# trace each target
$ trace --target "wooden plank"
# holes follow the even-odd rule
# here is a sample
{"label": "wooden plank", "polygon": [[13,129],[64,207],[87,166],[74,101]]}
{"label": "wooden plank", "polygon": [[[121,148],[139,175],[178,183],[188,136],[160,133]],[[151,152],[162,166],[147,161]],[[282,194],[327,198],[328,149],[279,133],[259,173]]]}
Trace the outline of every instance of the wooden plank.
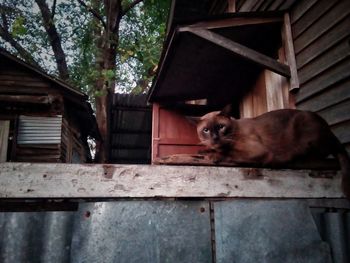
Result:
{"label": "wooden plank", "polygon": [[284,0],[282,4],[279,7],[278,5],[278,10],[282,10],[285,11],[289,9],[293,5],[296,0]]}
{"label": "wooden plank", "polygon": [[340,173],[333,172],[302,170],[293,171],[289,170],[277,170],[248,168],[189,166],[120,165],[103,164],[99,165],[52,164],[18,163],[0,163],[0,198],[6,199],[11,198],[135,198],[176,197],[249,197],[272,198],[336,198],[343,197],[340,185],[341,178]]}
{"label": "wooden plank", "polygon": [[286,1],[284,0],[275,0],[270,7],[269,10],[273,11],[280,10],[280,6]]}
{"label": "wooden plank", "polygon": [[349,77],[350,59],[344,61],[331,68],[304,84],[301,87],[296,95],[297,103],[299,103],[320,92],[326,88],[330,88],[332,86],[348,78]]}
{"label": "wooden plank", "polygon": [[336,1],[322,0],[318,1],[317,2],[317,3],[298,21],[294,24],[293,25],[293,36],[295,39],[299,36],[316,22],[322,16],[331,8],[337,3]]}
{"label": "wooden plank", "polygon": [[[10,86],[0,85],[0,93],[3,94],[31,94],[46,95],[49,93],[53,93],[54,91],[55,90],[51,88],[39,87],[32,88],[29,86]],[[54,92],[57,93],[57,92],[58,91]]]}
{"label": "wooden plank", "polygon": [[343,144],[350,143],[350,131],[349,133],[350,127],[350,120],[346,121],[334,126],[332,126],[332,130],[333,132]]}
{"label": "wooden plank", "polygon": [[267,0],[258,0],[252,8],[251,11],[258,11],[260,7],[263,3],[264,2]]}
{"label": "wooden plank", "polygon": [[213,43],[226,49],[241,57],[270,70],[277,73],[289,78],[291,75],[290,70],[288,66],[277,61],[265,55],[244,46],[227,38],[215,33],[205,29],[183,28],[184,31],[188,31]]}
{"label": "wooden plank", "polygon": [[8,120],[0,120],[0,162],[6,162],[7,160],[7,159],[8,139],[10,126],[10,121]]}
{"label": "wooden plank", "polygon": [[279,109],[290,108],[289,106],[289,102],[288,98],[289,94],[289,86],[287,80],[283,77],[275,73],[266,70],[265,73],[266,88],[267,106],[267,111],[270,111]]}
{"label": "wooden plank", "polygon": [[49,88],[50,86],[50,84],[46,82],[37,82],[33,81],[29,82],[18,80],[0,80],[0,85],[3,86],[10,86],[31,87],[35,88],[36,87],[40,87]]}
{"label": "wooden plank", "polygon": [[342,122],[350,120],[350,100],[347,100],[332,106],[321,111],[317,112],[320,116],[321,116],[327,121],[329,125],[333,125],[338,124]]}
{"label": "wooden plank", "polygon": [[41,96],[21,95],[1,95],[0,93],[0,102],[17,103],[22,103],[39,104],[48,105],[52,103],[52,99],[51,96]]}
{"label": "wooden plank", "polygon": [[303,68],[299,69],[299,80],[301,84],[305,83],[311,79],[325,71],[329,68],[346,59],[350,57],[350,48],[349,43],[347,39],[346,39],[340,43],[324,53],[311,62],[305,65]]}
{"label": "wooden plank", "polygon": [[241,7],[240,6],[239,12],[247,12],[252,11],[252,9],[258,0],[252,0],[248,1],[242,1],[244,2]]}
{"label": "wooden plank", "polygon": [[297,104],[297,108],[303,110],[315,111],[319,111],[329,107],[335,104],[337,104],[345,100],[349,100],[350,98],[350,94],[349,90],[350,84],[350,76],[347,80],[331,87],[332,88],[326,88],[316,95],[312,97],[312,99],[305,100],[300,103]]}
{"label": "wooden plank", "polygon": [[295,23],[305,15],[312,6],[318,2],[318,0],[300,0],[302,1],[298,1],[298,2],[292,9],[290,13],[291,19],[291,23],[293,24]]}
{"label": "wooden plank", "polygon": [[261,6],[260,5],[260,10],[258,11],[267,11],[269,7],[273,4],[275,0],[265,0]]}
{"label": "wooden plank", "polygon": [[344,39],[345,39],[350,35],[350,31],[349,27],[350,23],[350,16],[345,19],[341,21],[337,24],[329,31],[325,34],[320,37],[317,41],[308,46],[308,47],[298,54],[296,58],[297,62],[297,69],[301,68],[319,56],[324,52]]}
{"label": "wooden plank", "polygon": [[[235,165],[231,162],[227,162],[223,161],[219,165],[214,163],[209,157],[209,155],[203,154],[193,153],[195,154],[175,154],[166,156],[161,158],[157,158],[155,164],[168,165],[177,165],[210,166],[238,167]],[[338,170],[339,166],[338,162],[334,159],[309,160],[299,160],[285,165],[281,168],[287,169],[300,170],[329,170],[327,171],[334,170]],[[253,168],[258,168],[262,168],[262,166],[256,166]],[[272,168],[267,166],[265,168]],[[254,167],[250,167],[248,168],[252,168]]]}
{"label": "wooden plank", "polygon": [[325,34],[335,25],[340,21],[348,16],[350,12],[350,1],[343,0],[337,5],[328,12],[315,23],[306,31],[297,38],[295,40],[294,45],[296,54],[298,54],[304,49],[315,41],[324,34]]}
{"label": "wooden plank", "polygon": [[283,29],[284,35],[284,41],[285,53],[287,61],[288,66],[289,64],[291,76],[290,79],[290,85],[289,90],[292,91],[299,89],[299,80],[297,68],[296,63],[294,47],[292,33],[290,19],[288,12],[284,16],[284,25]]}
{"label": "wooden plank", "polygon": [[228,13],[232,13],[236,12],[236,0],[227,0],[228,4],[227,11]]}
{"label": "wooden plank", "polygon": [[40,78],[30,75],[15,75],[14,73],[10,74],[6,74],[5,72],[1,72],[0,77],[0,81],[12,81],[16,80],[18,81],[35,82],[47,82]]}
{"label": "wooden plank", "polygon": [[282,22],[284,18],[278,17],[254,18],[238,17],[237,17],[233,17],[235,18],[216,19],[218,20],[210,21],[206,21],[200,22],[193,24],[187,26],[181,27],[179,31],[188,31],[187,27],[188,28],[213,29],[217,28],[234,27],[248,25],[266,24]]}

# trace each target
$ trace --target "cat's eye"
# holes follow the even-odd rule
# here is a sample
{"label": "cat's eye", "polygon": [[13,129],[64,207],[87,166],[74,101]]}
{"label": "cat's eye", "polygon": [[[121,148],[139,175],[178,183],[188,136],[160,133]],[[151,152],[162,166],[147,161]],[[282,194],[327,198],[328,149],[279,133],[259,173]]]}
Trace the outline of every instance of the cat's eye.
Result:
{"label": "cat's eye", "polygon": [[218,128],[221,130],[225,128],[225,125],[221,124],[219,124]]}
{"label": "cat's eye", "polygon": [[203,131],[204,133],[208,133],[209,131],[209,129],[208,128],[204,128]]}

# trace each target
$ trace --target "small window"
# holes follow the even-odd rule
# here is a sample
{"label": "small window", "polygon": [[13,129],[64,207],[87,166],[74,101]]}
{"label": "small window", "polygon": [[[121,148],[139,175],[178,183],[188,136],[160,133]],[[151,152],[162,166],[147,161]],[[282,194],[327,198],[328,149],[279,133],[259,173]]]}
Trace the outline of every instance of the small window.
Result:
{"label": "small window", "polygon": [[17,143],[18,145],[39,144],[61,144],[61,138],[62,116],[60,115],[53,117],[43,117],[21,116],[19,117],[19,121]]}

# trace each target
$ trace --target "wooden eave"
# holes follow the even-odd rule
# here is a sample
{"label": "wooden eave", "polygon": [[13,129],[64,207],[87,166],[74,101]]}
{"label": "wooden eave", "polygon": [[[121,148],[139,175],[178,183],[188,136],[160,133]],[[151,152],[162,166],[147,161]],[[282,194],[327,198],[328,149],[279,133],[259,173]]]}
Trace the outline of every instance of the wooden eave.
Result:
{"label": "wooden eave", "polygon": [[218,103],[225,103],[241,97],[245,91],[254,81],[261,70],[265,68],[289,78],[291,74],[289,66],[277,61],[277,50],[282,45],[281,32],[283,21],[283,14],[273,12],[260,14],[254,13],[242,13],[228,14],[208,18],[204,20],[194,21],[188,24],[182,22],[175,27],[168,37],[160,63],[159,69],[155,78],[149,94],[149,102],[169,102],[219,97]]}

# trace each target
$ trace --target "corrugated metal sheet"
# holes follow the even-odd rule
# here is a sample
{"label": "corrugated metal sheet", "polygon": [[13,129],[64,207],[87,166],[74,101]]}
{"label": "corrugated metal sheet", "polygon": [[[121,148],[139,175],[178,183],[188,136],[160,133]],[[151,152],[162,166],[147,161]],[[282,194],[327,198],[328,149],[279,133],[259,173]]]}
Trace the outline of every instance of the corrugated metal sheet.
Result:
{"label": "corrugated metal sheet", "polygon": [[53,117],[43,117],[21,116],[19,118],[19,124],[18,131],[17,144],[60,144],[61,140],[62,119],[61,115]]}
{"label": "corrugated metal sheet", "polygon": [[[239,200],[230,202],[219,202],[214,204],[215,216],[215,226],[217,253],[217,262],[220,263],[232,262],[233,258],[235,263],[251,262],[286,263],[290,262],[307,263],[319,263],[323,262],[328,263],[332,262],[330,246],[322,240],[312,217],[310,210],[305,202],[299,201],[286,201]],[[336,235],[340,233],[332,233]]]}
{"label": "corrugated metal sheet", "polygon": [[[80,203],[78,211],[56,212],[0,212],[0,263],[24,262],[28,263],[45,262],[54,263],[81,262],[90,263],[125,262],[130,263],[134,262],[151,263],[164,262],[179,263],[196,263],[215,262],[263,262],[272,263],[298,262],[317,263],[324,262],[345,263],[349,262],[350,214],[348,210],[317,208],[309,208],[305,200],[245,200],[240,199],[228,201],[215,201],[211,209],[208,201],[131,201]],[[216,251],[214,258],[211,251]]]}
{"label": "corrugated metal sheet", "polygon": [[150,163],[151,132],[152,118],[151,108],[147,103],[147,96],[144,94],[137,95],[131,94],[115,94],[113,98],[111,117],[110,160],[111,163]]}
{"label": "corrugated metal sheet", "polygon": [[183,202],[151,201],[146,202],[132,201],[117,202],[82,203],[77,212],[70,212],[0,213],[0,262],[5,263],[30,263],[39,262],[48,263],[87,262],[96,263],[123,262],[130,263],[134,262],[151,263],[175,262],[208,263],[212,261],[209,207],[208,202],[195,201]]}

